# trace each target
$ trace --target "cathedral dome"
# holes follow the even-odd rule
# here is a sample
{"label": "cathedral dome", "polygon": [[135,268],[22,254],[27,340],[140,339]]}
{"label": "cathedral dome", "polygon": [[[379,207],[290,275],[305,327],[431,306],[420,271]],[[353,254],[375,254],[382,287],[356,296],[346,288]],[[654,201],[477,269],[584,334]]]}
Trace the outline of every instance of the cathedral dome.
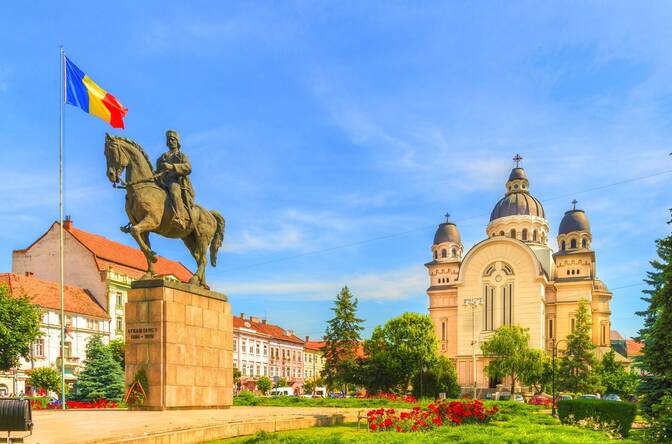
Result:
{"label": "cathedral dome", "polygon": [[545,213],[541,202],[526,191],[515,191],[508,194],[497,202],[491,213],[490,221],[504,217],[518,215],[527,215],[545,218]]}
{"label": "cathedral dome", "polygon": [[461,244],[461,237],[459,231],[454,223],[450,222],[444,222],[438,227],[434,237],[434,245],[449,242],[457,244]]}
{"label": "cathedral dome", "polygon": [[572,232],[579,231],[590,232],[590,225],[588,219],[583,210],[577,209],[573,209],[566,212],[560,224],[559,228],[558,235],[571,233]]}

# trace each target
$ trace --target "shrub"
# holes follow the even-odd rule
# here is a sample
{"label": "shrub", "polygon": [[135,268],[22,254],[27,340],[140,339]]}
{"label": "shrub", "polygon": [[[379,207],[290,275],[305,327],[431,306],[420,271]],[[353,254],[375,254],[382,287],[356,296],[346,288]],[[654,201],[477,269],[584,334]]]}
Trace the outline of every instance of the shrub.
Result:
{"label": "shrub", "polygon": [[636,405],[627,402],[609,401],[590,399],[576,399],[574,400],[562,400],[558,402],[558,412],[560,420],[564,424],[575,424],[592,426],[594,428],[607,430],[613,432],[622,437],[626,437],[631,427],[637,412]]}
{"label": "shrub", "polygon": [[652,405],[652,415],[649,422],[649,426],[646,431],[646,437],[648,442],[657,443],[668,442],[672,442],[672,396],[666,395],[661,398],[660,403]]}
{"label": "shrub", "polygon": [[257,399],[251,391],[247,390],[243,390],[237,395],[236,400],[236,405],[242,405],[253,406],[257,404]]}

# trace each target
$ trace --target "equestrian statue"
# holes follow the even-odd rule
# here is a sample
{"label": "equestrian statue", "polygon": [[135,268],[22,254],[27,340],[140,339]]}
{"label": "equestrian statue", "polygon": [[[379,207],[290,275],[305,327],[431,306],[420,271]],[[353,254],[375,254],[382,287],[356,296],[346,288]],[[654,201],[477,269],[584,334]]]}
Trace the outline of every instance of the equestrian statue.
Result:
{"label": "equestrian statue", "polygon": [[[208,289],[205,278],[205,268],[207,264],[207,254],[209,249],[211,266],[216,267],[217,253],[223,242],[225,221],[221,214],[215,210],[210,211],[194,203],[194,189],[188,176],[191,172],[191,165],[187,156],[181,149],[179,133],[169,129],[166,133],[166,144],[169,150],[158,158],[155,171],[149,158],[140,145],[128,138],[106,134],[105,145],[105,154],[107,166],[107,176],[116,188],[126,188],[126,201],[125,208],[130,222],[120,230],[131,234],[139,246],[146,258],[148,266],[147,271],[141,279],[149,279],[155,276],[153,267],[157,259],[155,252],[151,250],[149,234],[153,232],[169,238],[179,238],[184,242],[197,264],[197,271],[188,282]],[[125,169],[125,179],[120,178]]]}

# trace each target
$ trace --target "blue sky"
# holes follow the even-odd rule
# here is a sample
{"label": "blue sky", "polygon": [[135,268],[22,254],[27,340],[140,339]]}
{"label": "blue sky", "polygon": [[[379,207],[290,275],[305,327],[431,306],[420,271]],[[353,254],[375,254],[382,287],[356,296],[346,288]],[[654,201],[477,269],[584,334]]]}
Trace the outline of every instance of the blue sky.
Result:
{"label": "blue sky", "polygon": [[[82,7],[72,2],[36,2],[27,7],[5,4],[0,21],[0,145],[3,157],[0,172],[5,189],[0,214],[0,270],[11,270],[11,250],[29,245],[58,216],[57,183],[59,71],[59,43],[78,66],[129,108],[125,131],[111,131],[137,140],[155,159],[164,149],[164,130],[176,128],[195,169],[192,178],[200,204],[220,210],[228,220],[225,244],[217,268],[207,270],[213,287],[230,295],[234,312],[260,315],[304,335],[321,336],[333,297],[343,285],[349,285],[358,298],[367,330],[405,311],[426,312],[427,263],[435,227],[448,210],[461,231],[466,250],[483,238],[490,210],[501,196],[514,153],[521,152],[533,192],[544,204],[553,234],[573,197],[590,217],[599,275],[613,290],[612,325],[626,335],[633,335],[642,323],[633,313],[642,307],[639,284],[655,254],[654,240],[667,234],[672,144],[672,8],[661,1],[640,9],[628,2],[322,2],[192,2],[188,5],[121,1],[112,6]],[[132,240],[117,229],[126,222],[122,192],[113,189],[104,174],[103,142],[107,124],[70,106],[65,115],[65,208],[77,226],[129,244]],[[181,243],[153,237],[158,253],[192,265]]]}

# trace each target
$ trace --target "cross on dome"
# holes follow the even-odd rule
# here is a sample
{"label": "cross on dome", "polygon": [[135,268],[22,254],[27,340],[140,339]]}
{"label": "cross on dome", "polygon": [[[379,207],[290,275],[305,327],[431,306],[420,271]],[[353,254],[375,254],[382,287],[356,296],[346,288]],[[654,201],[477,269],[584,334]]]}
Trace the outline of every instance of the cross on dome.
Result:
{"label": "cross on dome", "polygon": [[576,210],[576,204],[579,202],[575,199],[571,202],[573,205],[573,210]]}
{"label": "cross on dome", "polygon": [[519,168],[519,164],[523,157],[518,154],[517,153],[513,159],[516,163],[516,168]]}
{"label": "cross on dome", "polygon": [[447,223],[449,222],[450,214],[448,213],[445,214],[445,220],[446,218],[445,222]]}

